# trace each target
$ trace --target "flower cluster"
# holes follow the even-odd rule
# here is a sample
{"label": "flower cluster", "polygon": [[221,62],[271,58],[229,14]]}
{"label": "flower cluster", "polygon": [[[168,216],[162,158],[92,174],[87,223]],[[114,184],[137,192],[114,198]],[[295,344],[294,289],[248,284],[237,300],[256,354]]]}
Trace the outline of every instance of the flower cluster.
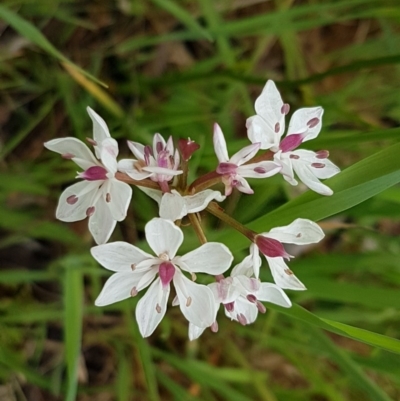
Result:
{"label": "flower cluster", "polygon": [[[225,138],[218,124],[214,125],[213,144],[218,161],[214,171],[209,172],[188,184],[189,160],[199,146],[191,139],[180,139],[176,149],[171,136],[167,141],[159,134],[154,134],[152,146],[128,141],[128,145],[135,158],[116,161],[119,151],[117,142],[111,137],[105,121],[91,109],[87,109],[93,124],[93,139],[87,140],[94,150],[94,154],[85,143],[74,138],[55,139],[45,143],[47,148],[75,162],[81,170],[77,175],[80,181],[65,189],[59,200],[55,217],[67,223],[88,218],[89,229],[97,245],[91,249],[92,256],[104,267],[113,272],[95,302],[96,306],[105,306],[137,295],[148,288],[136,305],[136,317],[140,332],[145,337],[152,334],[166,313],[172,283],[176,295],[171,302],[172,306],[178,306],[189,323],[189,339],[197,339],[207,327],[214,332],[218,331],[217,314],[221,303],[227,317],[244,325],[255,322],[258,314],[266,311],[263,301],[290,308],[291,302],[283,290],[306,290],[304,286],[285,263],[292,257],[284,248],[284,243],[302,245],[319,242],[325,235],[320,227],[312,221],[299,218],[287,226],[274,228],[268,232],[256,233],[226,214],[216,202],[222,202],[236,190],[250,195],[254,192],[246,178],[265,179],[279,173],[292,185],[298,185],[293,173],[311,189],[323,195],[331,195],[333,191],[319,180],[336,174],[340,170],[328,159],[329,153],[325,150],[315,152],[297,148],[304,142],[315,138],[321,130],[323,109],[319,107],[300,109],[293,114],[285,138],[281,139],[285,129],[285,118],[290,106],[284,103],[274,83],[269,80],[255,103],[256,115],[248,118],[246,124],[250,144],[229,157]],[[145,225],[146,240],[154,255],[126,242],[108,242],[117,222],[125,219],[132,195],[130,184],[136,186],[159,204],[159,215]],[[233,260],[232,253],[225,244],[207,241],[198,212],[207,211],[233,227],[250,240],[249,254],[227,274]],[[185,237],[180,227],[183,219],[187,220],[195,231],[202,245],[180,257],[179,250]],[[275,283],[261,282],[259,275],[262,262],[260,252],[264,255]],[[208,285],[197,283],[197,273],[214,277]],[[210,187],[224,185],[224,194]]]}

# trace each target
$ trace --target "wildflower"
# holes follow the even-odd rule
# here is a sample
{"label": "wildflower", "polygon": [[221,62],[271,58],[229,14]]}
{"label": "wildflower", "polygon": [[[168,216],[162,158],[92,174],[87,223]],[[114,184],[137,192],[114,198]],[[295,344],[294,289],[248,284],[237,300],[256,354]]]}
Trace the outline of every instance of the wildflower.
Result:
{"label": "wildflower", "polygon": [[127,209],[131,199],[132,191],[131,187],[127,184],[117,180],[115,176],[117,169],[118,144],[110,135],[105,121],[88,106],[87,110],[93,122],[93,139],[88,140],[94,147],[96,158],[83,141],[73,138],[62,138],[49,141],[43,145],[48,149],[61,154],[63,158],[73,160],[83,171],[77,175],[82,181],[72,185],[64,190],[60,197],[55,216],[60,220],[67,222],[79,221],[89,217],[89,229],[97,244],[106,243],[113,231],[117,221],[121,221],[126,217]]}
{"label": "wildflower", "polygon": [[[287,226],[274,228],[267,232],[256,235],[255,240],[255,255],[258,255],[258,249],[265,256],[271,270],[272,275],[276,284],[282,288],[296,290],[305,290],[306,288],[287,266],[284,260],[293,257],[285,251],[282,243],[289,243],[299,245],[304,245],[319,242],[324,236],[322,229],[315,223],[306,219],[297,219]],[[254,265],[254,273],[255,277],[259,277],[259,265]]]}
{"label": "wildflower", "polygon": [[139,187],[139,188],[159,204],[159,213],[160,217],[166,219],[174,221],[181,219],[189,213],[196,213],[205,209],[211,201],[215,200],[221,202],[226,199],[220,192],[209,189],[199,192],[193,195],[181,195],[178,191],[173,190],[169,193],[162,193],[161,191],[149,188]]}
{"label": "wildflower", "polygon": [[115,272],[107,281],[95,302],[96,306],[103,306],[117,302],[135,295],[140,291],[150,285],[145,295],[139,300],[136,310],[136,317],[141,334],[145,337],[151,335],[165,314],[170,290],[170,282],[174,284],[181,311],[188,321],[199,327],[208,327],[213,323],[214,315],[214,299],[211,291],[207,286],[198,284],[187,278],[182,271],[189,272],[193,277],[199,272],[217,275],[229,268],[233,258],[227,247],[219,243],[207,243],[183,256],[176,256],[177,251],[183,241],[183,232],[170,221],[159,218],[155,218],[145,225],[145,233],[147,242],[156,255],[155,257],[132,245],[122,242],[116,242],[93,247],[91,251],[94,258],[107,269]]}
{"label": "wildflower", "polygon": [[317,152],[306,150],[294,150],[303,142],[316,138],[321,130],[323,110],[321,107],[303,108],[296,111],[291,118],[286,136],[282,141],[281,138],[285,130],[285,117],[290,108],[288,104],[284,103],[273,81],[268,80],[260,96],[256,99],[255,108],[257,115],[248,118],[246,124],[249,138],[252,143],[259,143],[261,149],[270,149],[274,153],[274,161],[281,166],[280,172],[291,185],[298,185],[297,181],[294,177],[294,171],[303,183],[314,191],[323,195],[332,195],[333,191],[318,180],[332,177],[340,171],[337,166],[328,160],[329,152],[324,150]]}
{"label": "wildflower", "polygon": [[157,133],[153,138],[153,147],[143,145],[132,141],[128,141],[128,146],[137,159],[124,159],[118,162],[118,170],[125,173],[133,179],[138,180],[142,180],[148,178],[156,182],[162,183],[172,180],[174,176],[182,174],[182,170],[178,170],[180,162],[180,158],[178,150],[174,148],[171,136],[166,143],[161,135]]}
{"label": "wildflower", "polygon": [[235,186],[241,192],[248,194],[253,194],[254,192],[250,187],[245,178],[264,178],[269,177],[279,172],[281,168],[280,164],[275,163],[271,161],[263,161],[256,163],[244,164],[254,157],[260,148],[260,143],[255,143],[245,147],[229,158],[225,139],[221,129],[218,124],[214,124],[214,134],[213,139],[215,152],[219,161],[219,164],[216,170],[217,173],[222,175],[222,181],[225,186],[225,196],[229,196]]}
{"label": "wildflower", "polygon": [[[220,303],[224,306],[226,316],[237,321],[244,326],[253,323],[256,319],[259,313],[266,313],[266,308],[260,301],[272,303],[288,308],[292,305],[290,300],[281,288],[273,283],[261,282],[253,276],[255,269],[259,270],[261,263],[257,248],[253,243],[250,249],[250,254],[243,259],[243,261],[234,267],[230,276],[219,280],[209,285],[213,293],[215,302],[215,319]],[[189,338],[192,340],[197,338],[206,330],[189,323]],[[216,319],[211,327],[211,331],[217,331],[218,327]]]}

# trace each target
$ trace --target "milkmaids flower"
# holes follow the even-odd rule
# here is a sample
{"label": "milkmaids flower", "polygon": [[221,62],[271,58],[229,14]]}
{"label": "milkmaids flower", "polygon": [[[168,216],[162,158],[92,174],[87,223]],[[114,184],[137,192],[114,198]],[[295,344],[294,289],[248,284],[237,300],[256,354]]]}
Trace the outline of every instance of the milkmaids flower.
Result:
{"label": "milkmaids flower", "polygon": [[[305,290],[306,288],[287,266],[284,260],[292,257],[285,251],[282,243],[289,243],[299,245],[304,245],[319,242],[324,236],[322,229],[315,223],[306,219],[297,219],[287,226],[274,228],[267,232],[256,235],[254,242],[256,246],[254,249],[255,255],[258,255],[258,251],[264,254],[271,270],[272,275],[276,284],[282,288],[296,290]],[[255,277],[259,277],[259,265],[254,264],[254,273]]]}
{"label": "milkmaids flower", "polygon": [[183,241],[183,232],[170,221],[159,218],[155,218],[145,225],[145,233],[148,244],[156,256],[147,253],[134,246],[124,242],[116,242],[94,247],[91,250],[93,257],[106,268],[115,272],[107,281],[95,302],[96,306],[103,306],[117,302],[135,295],[140,291],[150,285],[145,295],[139,300],[136,310],[136,317],[142,337],[150,336],[165,315],[170,289],[170,282],[174,284],[181,311],[188,321],[199,327],[209,327],[214,321],[214,299],[211,291],[207,286],[198,284],[187,278],[182,271],[188,272],[194,276],[197,272],[217,275],[222,273],[229,268],[233,258],[231,253],[225,245],[218,243],[207,243],[183,256],[176,255],[178,249]]}
{"label": "milkmaids flower", "polygon": [[321,130],[323,110],[321,107],[303,108],[296,111],[291,118],[286,136],[282,141],[281,138],[285,130],[285,117],[290,108],[288,104],[284,103],[273,81],[268,80],[260,96],[256,99],[255,108],[257,115],[248,118],[246,122],[249,140],[253,143],[259,143],[261,149],[269,149],[275,153],[274,161],[282,167],[280,172],[291,185],[299,184],[294,177],[294,171],[303,183],[314,191],[323,195],[332,195],[333,191],[318,180],[332,177],[340,171],[337,166],[328,160],[329,152],[324,150],[317,152],[306,150],[294,150],[303,142],[316,138]]}
{"label": "milkmaids flower", "polygon": [[79,221],[89,217],[89,229],[97,244],[106,243],[113,231],[117,221],[121,221],[125,218],[132,194],[132,190],[129,185],[116,179],[117,166],[118,144],[110,135],[108,128],[104,120],[88,106],[87,110],[93,122],[93,139],[88,140],[94,147],[96,158],[84,142],[70,137],[51,140],[43,144],[46,148],[61,154],[63,158],[73,160],[83,171],[76,176],[83,180],[67,188],[66,188],[60,197],[55,216],[60,220],[67,222]]}
{"label": "milkmaids flower", "polygon": [[[281,288],[275,284],[271,283],[263,282],[253,277],[255,269],[260,270],[261,262],[256,246],[253,243],[250,249],[250,254],[244,258],[242,262],[235,266],[232,271],[230,276],[219,280],[217,282],[209,284],[214,296],[215,304],[215,313],[214,322],[211,326],[211,330],[215,332],[218,328],[216,320],[217,311],[221,303],[224,307],[226,316],[244,325],[250,324],[254,322],[258,316],[258,312],[265,313],[266,309],[261,301],[271,303],[288,308],[292,305],[290,300]],[[189,324],[189,338],[192,340],[197,338],[202,334],[205,329],[198,327],[193,324]]]}
{"label": "milkmaids flower", "polygon": [[232,192],[234,186],[241,192],[248,194],[253,194],[254,192],[249,185],[245,178],[264,178],[272,176],[280,171],[282,165],[269,161],[263,161],[256,163],[244,164],[254,157],[260,148],[260,143],[254,143],[242,149],[229,158],[225,139],[221,129],[218,124],[214,124],[213,146],[219,162],[216,172],[222,175],[222,181],[225,186],[225,196],[229,196]]}
{"label": "milkmaids flower", "polygon": [[208,189],[199,192],[193,195],[181,195],[178,191],[174,190],[163,194],[161,191],[143,187],[138,187],[159,204],[159,214],[161,218],[174,221],[181,219],[189,213],[196,213],[205,209],[211,201],[215,200],[221,202],[227,198],[218,191]]}
{"label": "milkmaids flower", "polygon": [[153,136],[153,147],[145,146],[136,142],[128,141],[128,146],[137,159],[124,159],[118,162],[118,170],[125,173],[133,179],[140,180],[147,178],[159,183],[171,181],[174,176],[181,174],[183,171],[178,169],[180,162],[180,158],[178,150],[174,149],[172,137],[166,142],[162,136],[158,133]]}

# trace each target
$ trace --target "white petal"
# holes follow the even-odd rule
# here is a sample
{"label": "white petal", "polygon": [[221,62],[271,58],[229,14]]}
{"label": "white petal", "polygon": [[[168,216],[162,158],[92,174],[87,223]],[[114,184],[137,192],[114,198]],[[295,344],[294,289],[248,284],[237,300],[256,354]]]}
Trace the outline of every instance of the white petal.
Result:
{"label": "white petal", "polygon": [[[328,159],[319,159],[315,152],[303,149],[299,149],[290,153],[294,155],[299,156],[299,159],[294,160],[295,163],[300,163],[305,162],[305,163],[317,178],[322,179],[330,178],[340,172],[340,169],[333,163]],[[312,163],[317,163],[326,165],[322,168],[316,168],[312,167]]]}
{"label": "white petal", "polygon": [[181,257],[175,258],[175,263],[179,265],[183,269],[190,272],[201,272],[216,275],[221,274],[227,270],[232,263],[233,257],[229,249],[225,245],[220,243],[209,242],[202,245],[194,251],[192,251]]}
{"label": "white petal", "polygon": [[174,276],[173,280],[180,305],[179,306],[183,314],[188,321],[201,328],[210,327],[215,320],[215,302],[214,297],[211,291],[207,286],[194,283],[183,275],[178,269]]}
{"label": "white petal", "polygon": [[166,253],[170,259],[174,258],[178,249],[183,241],[183,232],[169,220],[159,218],[155,218],[146,224],[145,229],[146,238],[149,245],[156,255],[159,256]]}
{"label": "white petal", "polygon": [[292,165],[292,161],[287,153],[283,153],[279,150],[274,156],[274,162],[275,162],[281,165],[281,169],[280,172],[284,177],[284,179],[292,185],[297,185],[298,183],[294,178],[294,173]]}
{"label": "white petal", "polygon": [[157,150],[157,144],[160,143],[161,143],[161,146],[160,146],[163,150],[166,146],[166,142],[162,136],[158,133],[155,133],[153,137],[153,153],[155,157],[159,153]]}
{"label": "white petal", "polygon": [[153,256],[130,244],[120,241],[96,246],[91,248],[91,254],[101,265],[107,269],[115,272],[119,272],[123,271],[128,272],[132,272],[132,267],[136,269],[136,265],[145,260],[154,259]]}
{"label": "white petal", "polygon": [[137,186],[138,190],[139,189],[147,195],[154,200],[159,204],[160,204],[162,197],[163,194],[161,190],[158,190],[144,187],[140,186]]}
{"label": "white petal", "polygon": [[291,301],[282,289],[276,285],[271,283],[261,283],[256,295],[257,299],[261,301],[269,302],[280,306],[288,308],[292,306]]}
{"label": "white petal", "polygon": [[199,338],[205,330],[207,328],[201,328],[189,322],[189,330],[188,332],[189,340],[192,341]]}
{"label": "white petal", "polygon": [[237,183],[235,187],[241,192],[244,193],[249,194],[253,194],[254,192],[251,188],[246,179],[239,175],[236,175],[235,179],[237,180]]}
{"label": "white petal", "polygon": [[144,160],[144,150],[145,146],[139,143],[131,141],[127,141],[128,146],[129,148],[138,160]]}
{"label": "white petal", "polygon": [[116,159],[118,155],[119,150],[118,148],[118,144],[116,140],[112,138],[107,138],[101,143],[100,153],[100,157],[103,164],[106,169],[113,175],[117,172],[117,161]]}
{"label": "white petal", "polygon": [[210,189],[205,190],[190,196],[185,196],[185,200],[187,207],[188,213],[196,213],[201,211],[205,209],[212,200],[216,200],[216,201],[220,202],[224,201],[226,197],[222,195],[219,191],[215,191]]}
{"label": "white petal", "polygon": [[153,174],[162,174],[170,176],[174,176],[182,174],[184,172],[181,170],[175,170],[170,168],[166,168],[155,166],[147,166],[142,168],[142,171],[149,172]]}
{"label": "white petal", "polygon": [[296,290],[306,290],[306,288],[291,271],[281,257],[272,258],[266,257],[268,263],[270,267],[272,275],[276,284],[282,288]]}
{"label": "white petal", "polygon": [[[93,123],[93,137],[94,141],[99,145],[97,146],[101,146],[101,144],[105,139],[110,137],[110,134],[107,125],[103,119],[93,110],[89,107],[87,107],[87,111]],[[100,153],[96,146],[95,148],[97,157],[100,158]]]}
{"label": "white petal", "polygon": [[170,220],[175,221],[187,215],[187,210],[184,198],[180,194],[175,191],[172,193],[166,193],[162,196],[159,213],[161,218]]}
{"label": "white petal", "polygon": [[95,306],[103,306],[115,303],[128,298],[132,296],[131,293],[132,289],[136,286],[140,278],[143,273],[130,271],[132,272],[119,272],[112,275],[106,282],[101,292],[97,298],[95,302]]}
{"label": "white petal", "polygon": [[313,168],[312,166],[309,168],[312,168],[315,176],[320,179],[325,179],[330,178],[332,177],[340,172],[340,168],[338,167],[332,162],[328,159],[319,160],[319,162],[322,162],[325,166],[322,168]]}
{"label": "white petal", "polygon": [[244,275],[238,275],[234,277],[234,285],[238,288],[240,289],[242,295],[244,296],[248,294],[253,294],[257,292],[260,286],[260,282],[259,280],[254,278],[250,278]]}
{"label": "white petal", "polygon": [[246,120],[246,124],[247,132],[249,140],[253,143],[260,143],[260,149],[265,149],[276,148],[279,144],[280,137],[275,132],[273,127],[268,123],[259,115],[254,116],[250,117]]}
{"label": "white petal", "polygon": [[290,243],[299,245],[303,245],[312,243],[316,243],[322,240],[325,236],[322,230],[319,225],[307,219],[302,219],[300,218],[295,220],[287,226],[274,228],[270,230],[270,232],[264,234],[268,237],[275,239],[283,243]]}
{"label": "white petal", "polygon": [[44,143],[45,147],[50,150],[63,155],[64,154],[71,155],[75,156],[71,159],[80,167],[85,170],[94,165],[100,165],[86,144],[79,140],[71,137],[65,138],[60,138],[48,141]]}
{"label": "white petal", "polygon": [[120,221],[124,220],[127,214],[127,210],[131,200],[132,194],[132,188],[128,184],[113,178],[110,182],[110,200],[107,204],[110,210],[111,215],[115,220]]}
{"label": "white petal", "polygon": [[[89,206],[93,206],[92,202],[98,191],[99,182],[96,182],[81,181],[66,188],[61,195],[59,201],[56,212],[56,218],[65,222],[72,222],[82,220],[87,217],[86,212]],[[67,199],[75,195],[78,199],[75,204],[71,204],[67,203]]]}
{"label": "white petal", "polygon": [[[237,173],[243,177],[250,178],[265,178],[270,177],[280,172],[282,168],[281,165],[272,161],[265,161],[261,162],[248,164],[238,167]],[[263,171],[259,170],[262,169]]]}
{"label": "white petal", "polygon": [[239,297],[235,302],[233,312],[228,312],[224,307],[226,316],[234,320],[238,321],[237,315],[242,314],[246,319],[246,324],[250,324],[255,321],[258,315],[258,310],[255,304],[250,302],[243,297]]}
{"label": "white petal", "polygon": [[247,146],[243,148],[232,156],[229,162],[238,166],[240,166],[248,161],[254,157],[260,148],[260,144],[258,143],[254,143],[252,144]]}
{"label": "white petal", "polygon": [[[314,107],[312,108],[303,108],[295,111],[290,121],[287,135],[295,134],[299,134],[306,133],[306,135],[303,139],[303,142],[313,139],[318,136],[322,126],[322,116],[324,111],[322,107]],[[319,121],[314,127],[310,128],[307,123],[316,117]]]}
{"label": "white petal", "polygon": [[258,247],[253,244],[250,247],[250,254],[243,259],[243,261],[234,267],[231,273],[232,277],[240,275],[244,275],[250,278],[253,274],[257,279],[259,275],[259,271],[261,264],[261,259],[259,255]]}
{"label": "white petal", "polygon": [[223,162],[228,162],[229,160],[226,143],[224,136],[220,127],[216,122],[214,125],[213,143],[215,152],[220,163]]}
{"label": "white petal", "polygon": [[116,220],[112,216],[106,203],[102,196],[101,196],[94,206],[95,206],[95,211],[93,215],[89,219],[89,229],[94,239],[97,244],[102,244],[106,243],[109,239],[116,225]]}
{"label": "white petal", "polygon": [[317,177],[314,175],[314,171],[308,166],[300,162],[295,162],[297,163],[293,163],[293,167],[300,180],[308,187],[312,190],[322,195],[330,196],[334,193],[329,187],[319,181]]}
{"label": "white petal", "polygon": [[139,301],[136,308],[136,317],[140,333],[144,337],[150,336],[154,331],[164,316],[167,308],[167,302],[170,291],[170,285],[162,291],[160,280],[158,277],[149,288],[144,296]]}
{"label": "white petal", "polygon": [[215,282],[208,285],[213,294],[215,302],[216,311],[219,307],[220,302],[224,304],[234,302],[241,294],[241,289],[235,283],[231,276],[223,279],[218,282]]}

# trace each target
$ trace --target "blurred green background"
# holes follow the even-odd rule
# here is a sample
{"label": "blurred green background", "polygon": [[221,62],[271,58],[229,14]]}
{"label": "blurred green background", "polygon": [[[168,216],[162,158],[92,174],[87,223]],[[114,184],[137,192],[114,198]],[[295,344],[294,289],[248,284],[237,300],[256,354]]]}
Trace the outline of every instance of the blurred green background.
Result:
{"label": "blurred green background", "polygon": [[[400,187],[399,126],[400,116],[400,6],[398,0],[274,0],[200,0],[196,1],[156,0],[83,1],[73,0],[2,0],[0,10],[0,400],[92,400],[315,401],[400,400],[400,290]],[[252,325],[244,327],[220,315],[217,335],[207,330],[197,342],[187,341],[187,323],[178,309],[170,307],[161,325],[149,339],[140,338],[134,317],[135,298],[101,309],[93,305],[108,273],[91,258],[89,250],[93,244],[85,221],[69,224],[56,221],[54,215],[60,192],[74,181],[77,166],[42,148],[45,141],[65,136],[90,137],[92,128],[85,107],[89,105],[107,121],[113,136],[119,140],[121,157],[129,154],[125,139],[148,143],[154,133],[194,139],[202,145],[191,161],[191,178],[217,167],[212,145],[212,124],[218,121],[227,137],[230,154],[247,144],[245,119],[254,114],[253,104],[267,79],[273,79],[293,111],[301,107],[321,105],[325,109],[322,132],[317,139],[306,143],[308,150],[330,149],[331,159],[345,171],[327,182],[336,192],[330,199],[305,191],[304,187],[288,187],[281,176],[251,183],[255,196],[233,196],[223,206],[240,221],[261,232],[303,216],[319,221],[328,236],[320,245],[302,251],[290,265],[309,290],[302,293],[287,292],[296,305],[285,311],[273,306]],[[112,238],[142,245],[144,224],[158,213],[156,207],[136,188],[127,219],[118,226]],[[203,221],[213,239],[219,239],[231,247],[238,263],[245,254],[248,242],[204,215]],[[198,245],[188,228],[185,250]],[[263,266],[262,279],[269,279],[267,268]]]}

